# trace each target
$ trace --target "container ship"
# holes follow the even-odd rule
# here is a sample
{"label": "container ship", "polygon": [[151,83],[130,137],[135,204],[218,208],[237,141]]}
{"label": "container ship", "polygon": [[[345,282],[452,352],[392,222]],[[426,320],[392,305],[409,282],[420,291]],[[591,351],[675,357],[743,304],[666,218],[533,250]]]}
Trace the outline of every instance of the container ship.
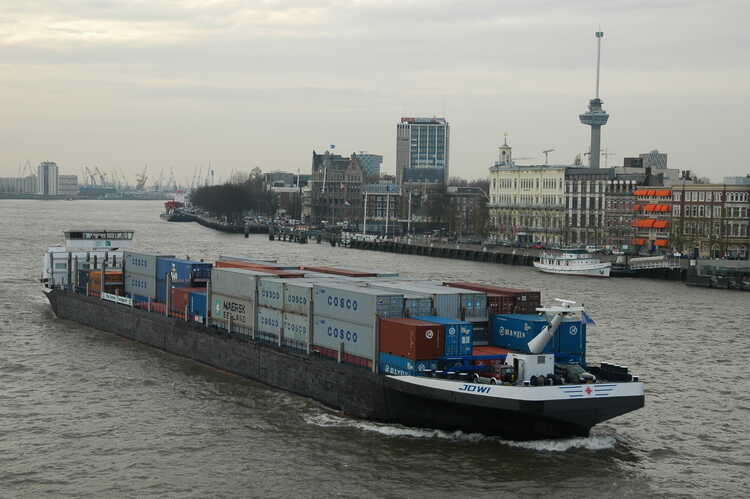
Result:
{"label": "container ship", "polygon": [[221,256],[214,262],[180,259],[173,255],[133,251],[133,230],[82,230],[65,232],[65,245],[50,247],[43,258],[42,284],[55,316],[109,332],[315,400],[353,417],[412,426],[495,435],[518,440],[588,435],[592,426],[644,406],[644,384],[624,366],[606,362],[590,363],[586,357],[586,327],[592,322],[577,303],[561,299],[543,307],[541,293],[477,283],[403,280],[395,273],[281,263],[234,256]]}

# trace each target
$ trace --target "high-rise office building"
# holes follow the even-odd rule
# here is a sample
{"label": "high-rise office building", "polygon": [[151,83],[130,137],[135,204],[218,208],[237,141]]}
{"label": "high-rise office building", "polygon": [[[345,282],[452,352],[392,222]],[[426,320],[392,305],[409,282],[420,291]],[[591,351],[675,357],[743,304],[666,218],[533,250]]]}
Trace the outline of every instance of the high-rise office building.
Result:
{"label": "high-rise office building", "polygon": [[639,155],[643,162],[643,168],[662,169],[667,169],[667,161],[668,157],[667,153],[661,153],[657,150],[653,150],[648,153],[643,153]]}
{"label": "high-rise office building", "polygon": [[46,161],[39,164],[37,172],[37,193],[43,195],[57,195],[58,189],[58,166],[53,162]]}
{"label": "high-rise office building", "polygon": [[449,173],[449,123],[443,118],[402,118],[397,127],[397,183],[442,184],[447,184]]}

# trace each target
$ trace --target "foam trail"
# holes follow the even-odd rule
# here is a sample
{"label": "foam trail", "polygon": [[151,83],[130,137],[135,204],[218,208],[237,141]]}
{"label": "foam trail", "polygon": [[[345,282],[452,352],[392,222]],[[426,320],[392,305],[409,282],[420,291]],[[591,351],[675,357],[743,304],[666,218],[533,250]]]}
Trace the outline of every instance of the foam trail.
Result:
{"label": "foam trail", "polygon": [[582,449],[598,451],[612,449],[616,444],[616,438],[612,436],[596,436],[528,441],[510,441],[478,433],[466,433],[459,431],[452,432],[441,430],[409,427],[347,418],[328,413],[320,413],[318,414],[306,414],[304,418],[306,423],[322,427],[340,428],[345,427],[379,434],[391,437],[397,437],[428,439],[440,439],[457,442],[496,442],[502,445],[539,452],[563,452],[574,449]]}

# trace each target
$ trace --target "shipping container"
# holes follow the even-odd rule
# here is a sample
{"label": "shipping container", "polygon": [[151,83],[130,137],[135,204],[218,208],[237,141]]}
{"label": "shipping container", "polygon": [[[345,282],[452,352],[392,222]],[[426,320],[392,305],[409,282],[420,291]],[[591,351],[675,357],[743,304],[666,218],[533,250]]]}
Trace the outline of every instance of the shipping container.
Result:
{"label": "shipping container", "polygon": [[[507,355],[510,350],[494,346],[475,346],[473,349],[473,356],[500,356]],[[487,372],[498,374],[500,373],[500,367],[505,364],[505,358],[499,358],[497,359],[484,359],[474,360],[472,364],[479,366],[487,366]]]}
{"label": "shipping container", "polygon": [[301,269],[310,271],[343,276],[359,278],[368,277],[377,277],[377,273],[373,272],[361,271],[350,269],[321,266],[302,266]]}
{"label": "shipping container", "polygon": [[278,309],[282,309],[284,304],[284,280],[277,278],[272,278],[268,279],[260,279],[258,282],[258,305],[260,306]]}
{"label": "shipping container", "polygon": [[[122,270],[107,270],[105,276],[105,284],[118,285],[123,285],[123,274]],[[101,284],[102,278],[102,270],[87,270],[88,276],[88,282],[94,284]]]}
{"label": "shipping container", "polygon": [[585,365],[586,359],[586,340],[587,326],[584,322],[577,320],[571,318],[563,321],[560,325],[555,335],[555,350],[556,358],[563,362],[570,362]]}
{"label": "shipping container", "polygon": [[283,293],[284,301],[283,310],[307,316],[311,315],[312,300],[313,294],[313,284],[308,282],[302,282],[296,279],[294,280],[287,280],[283,281],[284,289]]}
{"label": "shipping container", "polygon": [[379,356],[379,371],[384,374],[389,375],[424,375],[424,370],[437,370],[437,360],[415,360],[386,353],[380,351]]}
{"label": "shipping container", "polygon": [[472,323],[449,318],[434,316],[427,316],[423,317],[415,317],[419,320],[440,324],[444,326],[444,352],[445,356],[468,356],[472,355],[473,347],[473,328]]}
{"label": "shipping container", "polygon": [[404,316],[409,317],[431,315],[433,308],[432,297],[427,294],[412,292],[404,292]]}
{"label": "shipping container", "polygon": [[406,293],[421,293],[429,295],[432,299],[433,305],[433,311],[428,314],[457,319],[461,319],[461,291],[418,281],[386,282],[377,281],[369,284],[371,288],[389,289]]}
{"label": "shipping container", "polygon": [[215,268],[236,268],[243,269],[275,275],[280,278],[299,278],[304,277],[304,273],[291,270],[282,270],[263,266],[255,265],[250,263],[238,261],[215,261]]}
{"label": "shipping container", "polygon": [[310,315],[302,315],[284,311],[283,314],[283,328],[282,345],[293,348],[300,351],[307,351],[312,331],[312,321]]}
{"label": "shipping container", "polygon": [[125,292],[129,294],[149,297],[155,300],[156,298],[156,280],[155,275],[147,276],[142,274],[132,273],[126,266],[125,273]]}
{"label": "shipping container", "polygon": [[[544,327],[548,325],[547,318],[543,315],[521,314],[507,314],[505,315],[493,315],[490,321],[490,341],[492,345],[513,350],[518,352],[529,353],[528,343],[541,332]],[[551,340],[545,347],[542,353],[554,353],[555,342]]]}
{"label": "shipping container", "polygon": [[257,280],[261,278],[275,278],[274,274],[243,269],[235,268],[214,268],[212,272],[211,287],[212,285],[212,292],[228,296],[233,296],[249,300],[255,302]]}
{"label": "shipping container", "polygon": [[487,297],[485,293],[479,291],[469,290],[462,290],[460,296],[462,311],[463,309],[464,320],[469,321],[485,321],[488,319],[487,314]]}
{"label": "shipping container", "polygon": [[[341,358],[341,362],[350,364],[368,369],[372,369],[372,360],[349,353],[344,353]],[[339,352],[336,350],[317,345],[312,347],[312,351],[326,357],[333,359],[338,359]]]}
{"label": "shipping container", "polygon": [[340,319],[344,321],[373,326],[377,317],[403,317],[403,294],[390,291],[361,287],[337,282],[328,284],[314,284],[313,303],[314,317],[328,317]]}
{"label": "shipping container", "polygon": [[508,310],[508,306],[504,301],[501,305],[496,299],[495,309],[503,309],[500,311],[490,310],[488,315],[499,313],[534,314],[536,312],[536,308],[541,307],[541,292],[537,291],[525,290],[513,288],[507,288],[486,284],[466,282],[446,282],[445,285],[450,287],[475,290],[498,296],[509,296],[514,297],[512,309]]}
{"label": "shipping container", "polygon": [[411,319],[379,319],[379,351],[413,360],[434,359],[442,356],[444,351],[443,332],[444,327],[439,324]]}
{"label": "shipping container", "polygon": [[255,321],[255,305],[254,301],[220,294],[212,292],[211,302],[212,301],[211,315],[212,323],[224,329],[228,329],[230,319],[232,324],[232,331],[236,332],[249,336],[254,333]]}
{"label": "shipping container", "polygon": [[255,333],[257,339],[277,344],[280,342],[283,324],[283,319],[282,312],[276,309],[258,306],[256,309],[257,313]]}
{"label": "shipping container", "polygon": [[205,283],[210,280],[212,267],[211,263],[167,257],[157,257],[156,276],[157,281],[161,280],[165,280],[167,275],[170,274],[172,282],[176,282],[185,283],[189,285],[196,283]]}
{"label": "shipping container", "polygon": [[169,255],[154,253],[130,251],[123,251],[124,267],[126,274],[138,274],[144,276],[155,278],[157,277],[157,259],[161,257],[166,258],[174,258],[174,255]]}
{"label": "shipping container", "polygon": [[206,314],[206,288],[186,288],[173,288],[171,291],[170,310],[184,313],[187,309],[188,317],[194,317],[197,315],[203,318]]}
{"label": "shipping container", "polygon": [[349,322],[342,319],[323,317],[315,315],[314,319],[313,334],[313,344],[338,351],[340,345],[344,343],[344,352],[372,360],[374,352],[374,338],[376,325],[375,321],[368,325]]}
{"label": "shipping container", "polygon": [[219,258],[220,261],[236,261],[241,262],[248,263],[269,268],[283,270],[299,270],[299,266],[279,264],[276,260],[266,260],[232,256],[220,255]]}

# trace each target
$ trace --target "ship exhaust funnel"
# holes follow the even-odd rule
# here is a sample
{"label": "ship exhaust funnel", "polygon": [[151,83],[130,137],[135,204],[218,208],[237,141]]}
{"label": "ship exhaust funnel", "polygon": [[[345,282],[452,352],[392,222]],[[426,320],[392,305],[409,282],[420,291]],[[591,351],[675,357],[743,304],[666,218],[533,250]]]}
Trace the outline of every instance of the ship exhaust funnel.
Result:
{"label": "ship exhaust funnel", "polygon": [[554,314],[548,325],[543,328],[541,332],[530,341],[528,343],[529,353],[541,353],[549,342],[552,339],[564,317],[572,315],[578,312],[583,312],[584,308],[581,306],[574,306],[575,302],[567,300],[555,299],[562,304],[560,306],[544,307],[537,308],[537,311],[544,312],[548,314]]}

